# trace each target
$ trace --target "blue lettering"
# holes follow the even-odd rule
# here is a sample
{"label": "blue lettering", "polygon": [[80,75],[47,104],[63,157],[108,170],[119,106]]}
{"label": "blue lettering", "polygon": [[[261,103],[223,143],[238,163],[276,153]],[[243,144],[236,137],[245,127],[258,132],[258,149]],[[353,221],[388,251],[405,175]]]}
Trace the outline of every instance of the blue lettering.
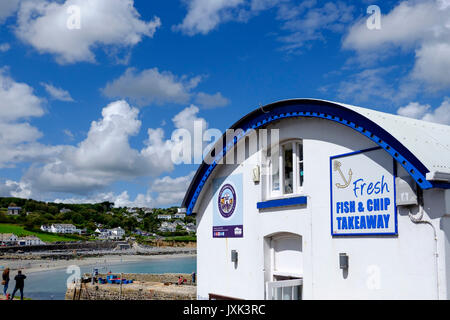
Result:
{"label": "blue lettering", "polygon": [[378,230],[380,228],[384,228],[384,226],[383,221],[384,223],[383,217],[382,215],[378,215],[377,226]]}
{"label": "blue lettering", "polygon": [[359,222],[360,217],[359,216],[355,216],[354,219],[355,225],[355,229],[360,229],[360,220]]}
{"label": "blue lettering", "polygon": [[367,202],[367,209],[370,213],[373,209],[373,201],[372,199],[368,199]]}
{"label": "blue lettering", "polygon": [[360,217],[360,229],[366,229],[366,218],[364,215]]}
{"label": "blue lettering", "polygon": [[367,218],[367,228],[370,229],[375,229],[376,227],[376,220],[377,216],[375,215],[369,215],[365,218]]}
{"label": "blue lettering", "polygon": [[390,215],[383,215],[385,223],[385,228],[388,228],[388,226]]}
{"label": "blue lettering", "polygon": [[336,218],[338,222],[338,229],[341,229],[341,221],[342,217],[338,217]]}
{"label": "blue lettering", "polygon": [[381,194],[385,193],[384,192],[384,188],[386,188],[386,192],[389,192],[388,184],[385,182],[384,181],[384,175],[382,176],[381,185]]}
{"label": "blue lettering", "polygon": [[354,217],[348,217],[348,229],[354,229],[354,227],[353,223]]}

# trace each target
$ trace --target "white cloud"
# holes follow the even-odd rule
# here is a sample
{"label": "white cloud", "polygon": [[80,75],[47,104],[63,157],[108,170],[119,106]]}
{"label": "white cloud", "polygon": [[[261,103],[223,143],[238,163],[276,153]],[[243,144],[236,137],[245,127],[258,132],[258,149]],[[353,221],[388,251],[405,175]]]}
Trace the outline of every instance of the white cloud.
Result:
{"label": "white cloud", "polygon": [[219,92],[213,95],[201,92],[199,92],[196,96],[195,103],[205,108],[211,108],[222,107],[227,105],[231,102],[226,98]]}
{"label": "white cloud", "polygon": [[286,44],[281,49],[294,52],[308,43],[315,40],[319,40],[326,41],[323,32],[327,31],[336,32],[342,32],[348,23],[353,22],[353,15],[354,7],[345,3],[340,1],[334,2],[327,2],[321,7],[315,7],[316,1],[306,1],[295,5],[288,3],[281,5],[278,11],[278,19],[283,21],[282,29],[288,31],[288,35],[280,36],[278,39]]}
{"label": "white cloud", "polygon": [[36,96],[32,87],[24,83],[17,82],[9,76],[7,68],[1,68],[0,73],[0,147],[2,151],[0,154],[0,168],[11,167],[16,163],[37,160],[52,156],[59,150],[59,147],[45,146],[36,141],[43,135],[38,129],[26,121],[30,118],[43,116],[44,112],[43,104],[44,100]]}
{"label": "white cloud", "polygon": [[31,117],[38,117],[44,115],[43,100],[34,95],[33,88],[26,84],[14,81],[8,74],[8,68],[0,68],[0,122],[15,120]]}
{"label": "white cloud", "polygon": [[412,77],[419,80],[422,80],[429,84],[433,89],[450,88],[450,41],[447,43],[424,44],[421,48],[416,51],[416,62],[412,73]]}
{"label": "white cloud", "polygon": [[399,108],[397,111],[397,114],[404,116],[418,119],[426,121],[438,123],[448,125],[450,125],[450,98],[446,97],[439,107],[433,110],[432,110],[430,105],[422,105],[416,102],[410,102],[407,106]]}
{"label": "white cloud", "polygon": [[55,100],[67,102],[75,102],[68,91],[61,88],[57,88],[51,84],[44,83],[40,83],[45,89],[48,94]]}
{"label": "white cloud", "polygon": [[11,16],[17,11],[19,3],[20,0],[3,0],[1,1],[0,2],[0,23],[3,23],[7,18]]}
{"label": "white cloud", "polygon": [[[138,12],[134,7],[134,0],[67,0],[62,3],[40,0],[42,1],[23,1],[20,6],[15,33],[22,41],[32,46],[41,53],[49,53],[55,55],[57,62],[61,64],[68,64],[82,61],[95,62],[95,54],[93,50],[100,46],[105,46],[115,50],[119,48],[130,48],[136,45],[145,37],[153,37],[156,30],[161,24],[160,19],[156,17],[149,21],[142,20]],[[68,22],[72,15],[67,10],[72,6],[77,6],[80,10],[80,29],[68,28]]]}
{"label": "white cloud", "polygon": [[378,59],[394,54],[392,48],[399,48],[404,52],[415,51],[416,55],[415,64],[408,78],[428,84],[431,89],[435,90],[450,87],[450,73],[443,70],[450,70],[450,6],[443,0],[430,0],[426,1],[404,1],[400,3],[388,13],[381,16],[381,30],[369,30],[366,25],[366,18],[362,19],[352,27],[343,42],[343,48],[356,50],[360,56],[368,55],[372,58],[378,56]]}
{"label": "white cloud", "polygon": [[126,101],[116,101],[105,107],[102,111],[102,118],[98,121],[93,121],[87,136],[78,146],[64,146],[59,156],[52,161],[40,167],[31,167],[24,177],[27,181],[32,181],[33,188],[48,192],[64,192],[85,193],[97,189],[102,188],[119,179],[130,179],[140,176],[157,176],[163,172],[172,170],[173,164],[169,161],[161,161],[161,157],[166,160],[170,154],[168,149],[165,153],[153,145],[160,143],[161,137],[150,136],[148,144],[145,149],[139,150],[133,149],[129,143],[130,137],[136,135],[140,130],[141,122],[138,118],[138,109],[131,107]]}
{"label": "white cloud", "polygon": [[234,9],[245,3],[245,0],[187,0],[188,12],[182,23],[173,27],[174,30],[178,30],[188,35],[192,36],[196,34],[206,34],[217,27],[219,24],[229,20],[234,19],[235,14]]}
{"label": "white cloud", "polygon": [[[189,185],[196,171],[194,171],[185,176],[183,176],[174,178],[167,176],[154,180],[150,185],[146,193],[137,194],[134,200],[132,200],[127,190],[118,194],[111,192],[97,193],[91,196],[83,197],[75,197],[63,199],[57,199],[53,202],[60,203],[68,203],[72,204],[81,203],[98,203],[106,201],[113,202],[116,207],[164,207],[174,205],[180,205],[183,199]],[[18,187],[15,182],[9,182],[14,185],[10,188],[3,187],[3,189],[9,190],[12,189],[16,190]],[[2,186],[0,186],[0,194],[2,193]]]}
{"label": "white cloud", "polygon": [[386,82],[385,79],[391,72],[392,68],[376,68],[372,69],[367,69],[353,75],[340,82],[337,92],[339,99],[348,100],[352,101],[354,103],[368,102],[373,98],[391,100],[396,94],[391,82]]}
{"label": "white cloud", "polygon": [[155,180],[150,189],[152,192],[156,192],[157,196],[155,200],[156,206],[180,205],[191,182],[195,174],[195,170],[186,176],[174,178],[168,176]]}
{"label": "white cloud", "polygon": [[9,43],[3,43],[1,44],[0,45],[0,52],[5,52],[9,51],[11,47]]}
{"label": "white cloud", "polygon": [[13,197],[26,198],[30,198],[31,196],[31,191],[26,183],[13,181],[11,180],[6,180],[4,184],[0,184],[0,196],[5,197]]}
{"label": "white cloud", "polygon": [[407,105],[403,107],[401,107],[397,110],[397,114],[403,116],[418,119],[420,119],[430,110],[431,106],[427,104],[428,105],[423,105],[419,103],[415,102],[412,102]]}
{"label": "white cloud", "polygon": [[[93,121],[86,138],[76,146],[65,145],[61,146],[57,155],[44,161],[42,165],[33,165],[22,178],[22,182],[29,184],[32,191],[37,194],[50,193],[70,193],[83,195],[97,192],[117,181],[130,181],[138,177],[157,177],[163,173],[173,171],[174,165],[171,160],[171,152],[175,144],[172,140],[164,138],[164,132],[162,128],[148,129],[148,138],[144,143],[144,147],[140,150],[132,148],[129,143],[129,139],[140,131],[141,122],[138,118],[139,110],[131,106],[126,102],[122,100],[111,103],[102,110],[102,118],[97,121]],[[183,110],[173,118],[174,126],[178,128],[186,128],[193,131],[193,120],[201,121],[206,129],[207,124],[205,120],[196,116],[199,110],[195,105]]]}
{"label": "white cloud", "polygon": [[164,71],[160,72],[157,68],[147,69],[139,72],[134,68],[128,68],[122,76],[106,85],[102,91],[105,96],[112,98],[127,98],[141,106],[151,104],[176,103],[181,104],[186,103],[190,100],[191,90],[195,88],[201,80],[200,76],[189,78],[185,76],[180,77],[173,74],[169,71]]}

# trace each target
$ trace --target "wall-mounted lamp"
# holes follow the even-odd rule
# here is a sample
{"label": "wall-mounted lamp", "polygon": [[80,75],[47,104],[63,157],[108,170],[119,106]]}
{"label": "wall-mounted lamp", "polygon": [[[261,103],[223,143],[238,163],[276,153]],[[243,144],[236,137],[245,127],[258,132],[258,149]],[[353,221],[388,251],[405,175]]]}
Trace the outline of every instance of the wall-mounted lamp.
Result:
{"label": "wall-mounted lamp", "polygon": [[260,169],[259,165],[256,165],[253,170],[253,182],[255,183],[259,183],[260,181]]}
{"label": "wall-mounted lamp", "polygon": [[340,269],[347,270],[349,266],[349,255],[348,257],[347,253],[340,253],[339,256],[339,263]]}
{"label": "wall-mounted lamp", "polygon": [[239,262],[238,261],[238,252],[236,250],[232,250],[231,253],[231,261],[235,263]]}

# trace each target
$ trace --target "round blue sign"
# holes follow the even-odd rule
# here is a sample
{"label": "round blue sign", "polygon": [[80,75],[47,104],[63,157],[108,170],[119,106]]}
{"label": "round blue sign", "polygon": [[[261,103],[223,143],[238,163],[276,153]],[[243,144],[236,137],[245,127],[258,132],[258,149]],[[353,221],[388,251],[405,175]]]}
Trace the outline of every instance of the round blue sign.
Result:
{"label": "round blue sign", "polygon": [[218,197],[218,206],[220,214],[225,218],[228,218],[234,213],[236,205],[236,194],[234,189],[232,185],[228,184],[225,184],[220,190]]}

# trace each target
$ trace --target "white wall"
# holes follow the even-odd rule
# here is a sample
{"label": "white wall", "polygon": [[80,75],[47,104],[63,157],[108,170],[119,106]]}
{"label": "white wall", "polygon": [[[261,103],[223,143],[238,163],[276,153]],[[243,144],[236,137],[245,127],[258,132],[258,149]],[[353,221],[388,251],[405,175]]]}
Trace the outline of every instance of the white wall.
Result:
{"label": "white wall", "polygon": [[[304,186],[304,195],[308,197],[308,205],[263,210],[259,211],[256,207],[262,196],[262,183],[256,185],[252,179],[252,170],[260,158],[260,153],[253,154],[241,165],[217,167],[203,189],[196,206],[198,224],[197,233],[198,245],[197,249],[198,299],[207,299],[210,293],[246,299],[264,299],[265,267],[264,253],[267,249],[266,236],[280,232],[287,232],[301,235],[303,240],[304,280],[303,299],[438,299],[433,229],[428,225],[411,223],[406,210],[398,210],[398,236],[332,237],[330,231],[330,181],[329,162],[331,156],[376,146],[373,142],[347,127],[326,120],[312,119],[287,119],[275,124],[280,130],[280,139],[303,138],[305,175]],[[212,239],[213,193],[211,183],[214,178],[243,173],[244,219],[244,238]],[[450,286],[450,281],[446,275],[450,260],[450,220],[442,217],[444,211],[443,190],[425,191],[425,219],[431,218],[438,234],[440,298],[447,298]],[[349,255],[348,274],[339,269],[339,255],[342,251]],[[237,250],[239,255],[237,267],[231,261],[231,250]]]}

